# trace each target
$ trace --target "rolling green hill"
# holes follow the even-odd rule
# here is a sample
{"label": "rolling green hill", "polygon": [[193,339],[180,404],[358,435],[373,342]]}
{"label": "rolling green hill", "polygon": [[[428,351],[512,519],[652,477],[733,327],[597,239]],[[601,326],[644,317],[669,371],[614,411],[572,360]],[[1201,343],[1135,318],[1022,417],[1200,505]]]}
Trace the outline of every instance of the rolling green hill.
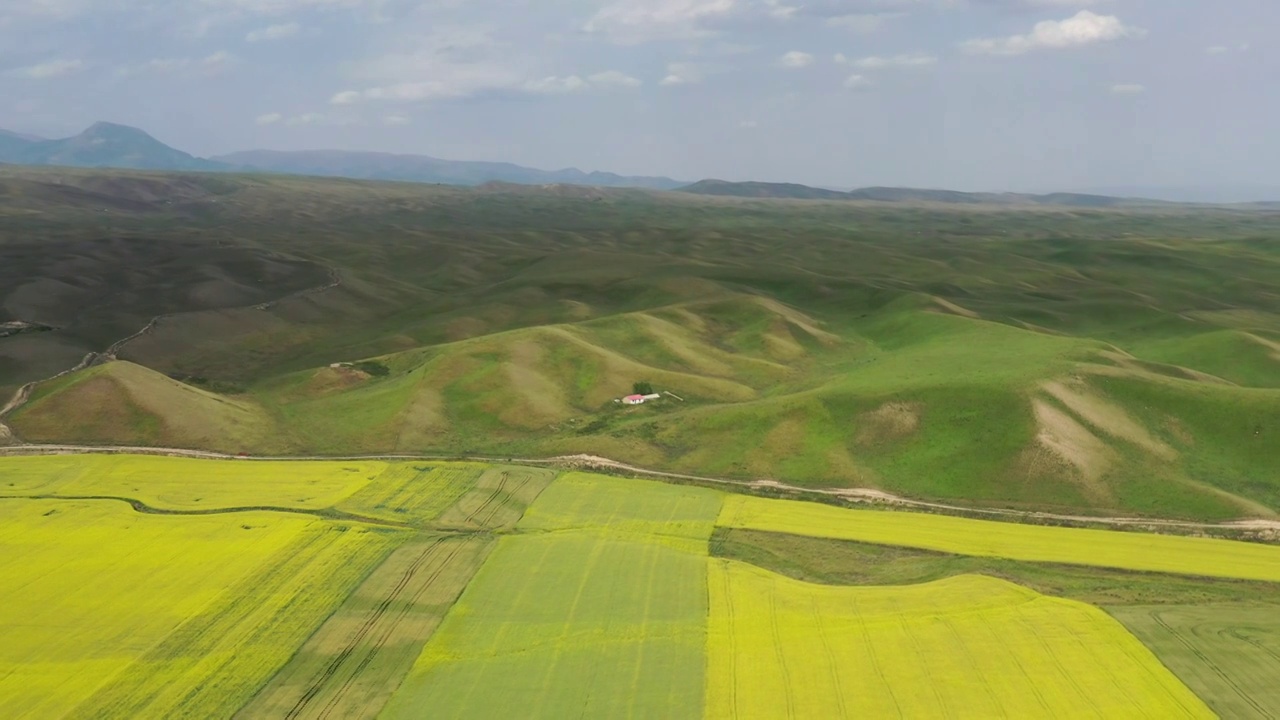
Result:
{"label": "rolling green hill", "polygon": [[[959,504],[1210,519],[1274,516],[1280,506],[1280,261],[1280,218],[1263,210],[1199,207],[1096,208],[986,204],[842,203],[739,199],[620,189],[493,186],[469,189],[262,176],[199,176],[0,170],[0,257],[29,251],[31,236],[68,247],[112,236],[120,246],[155,247],[191,258],[193,248],[216,248],[241,270],[266,257],[309,269],[310,287],[280,283],[243,300],[166,316],[117,351],[120,359],[47,384],[6,421],[23,440],[170,444],[250,452],[342,453],[396,451],[536,455],[591,453],[667,470],[822,487],[867,487]],[[127,268],[146,256],[120,252],[135,308],[169,304],[165,279]],[[38,333],[0,338],[0,389],[16,384],[18,349]],[[613,402],[642,380],[668,395],[636,408]],[[122,307],[111,321],[132,329],[146,321]],[[31,283],[58,269],[35,264]],[[82,348],[103,352],[106,336]],[[98,204],[114,200],[105,221]]]}

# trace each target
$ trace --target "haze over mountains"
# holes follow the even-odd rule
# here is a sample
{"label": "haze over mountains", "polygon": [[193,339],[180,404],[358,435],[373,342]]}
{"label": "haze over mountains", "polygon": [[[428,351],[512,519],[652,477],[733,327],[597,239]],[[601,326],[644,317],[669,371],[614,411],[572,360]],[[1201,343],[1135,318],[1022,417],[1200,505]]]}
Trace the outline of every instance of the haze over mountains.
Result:
{"label": "haze over mountains", "polygon": [[1086,207],[1108,207],[1156,202],[1196,202],[1213,203],[1254,202],[1280,196],[1280,189],[1256,187],[1218,188],[1118,188],[1109,190],[1042,194],[969,192],[931,189],[872,187],[844,191],[792,183],[740,182],[706,179],[692,184],[667,177],[626,176],[608,172],[585,172],[575,168],[547,171],[509,163],[447,160],[421,155],[331,150],[285,151],[249,150],[202,159],[166,145],[139,128],[99,121],[74,137],[52,140],[0,129],[0,164],[219,172],[253,172],[474,186],[495,182],[536,185],[557,184],[675,190],[703,195],[728,197],[973,204],[1054,205]]}
{"label": "haze over mountains", "polygon": [[43,140],[0,130],[0,163],[81,167],[108,167],[129,169],[261,172],[464,185],[477,185],[494,181],[528,184],[575,184],[606,187],[635,187],[657,189],[675,189],[688,183],[662,177],[627,177],[607,172],[585,172],[573,168],[554,171],[539,170],[506,163],[451,161],[426,156],[328,150],[285,152],[256,150],[203,159],[167,146],[140,129],[100,121],[75,137],[57,140]]}

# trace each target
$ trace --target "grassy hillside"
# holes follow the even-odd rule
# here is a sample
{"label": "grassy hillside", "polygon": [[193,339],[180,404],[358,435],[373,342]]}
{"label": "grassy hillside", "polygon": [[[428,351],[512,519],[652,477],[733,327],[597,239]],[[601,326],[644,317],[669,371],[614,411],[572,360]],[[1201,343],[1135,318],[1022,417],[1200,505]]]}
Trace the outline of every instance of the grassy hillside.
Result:
{"label": "grassy hillside", "polygon": [[[828,487],[874,487],[921,498],[1013,507],[1209,518],[1274,515],[1280,504],[1280,394],[1280,218],[1266,211],[1172,206],[1130,209],[724,199],[636,190],[491,187],[468,189],[284,177],[171,175],[6,170],[0,173],[0,258],[28,252],[30,236],[72,247],[106,237],[194,258],[186,248],[219,248],[231,268],[251,268],[264,256],[308,271],[292,278],[337,277],[339,285],[307,293],[279,283],[275,297],[174,314],[119,350],[121,360],[47,385],[8,421],[23,439],[175,444],[234,450],[333,453],[393,450],[541,454],[588,452],[673,470]],[[8,361],[39,333],[0,338],[0,388],[19,380]],[[131,296],[171,305],[163,277],[134,273]],[[672,394],[637,408],[613,403],[641,380]],[[60,355],[48,350],[22,367],[57,372]],[[107,320],[134,327],[142,304],[134,303]]]}
{"label": "grassy hillside", "polygon": [[69,438],[95,444],[138,444],[171,447],[200,447],[228,452],[259,451],[281,447],[274,438],[275,428],[268,414],[254,404],[218,395],[174,380],[146,368],[127,362],[112,362],[64,377],[44,386],[8,420],[20,428],[23,439],[34,442],[56,442]]}

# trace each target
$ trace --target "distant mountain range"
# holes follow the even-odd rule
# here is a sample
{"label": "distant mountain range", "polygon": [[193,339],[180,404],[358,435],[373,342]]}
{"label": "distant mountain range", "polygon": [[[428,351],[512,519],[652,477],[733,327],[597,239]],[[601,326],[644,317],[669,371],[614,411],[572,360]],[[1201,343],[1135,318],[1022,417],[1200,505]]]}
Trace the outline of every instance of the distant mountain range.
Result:
{"label": "distant mountain range", "polygon": [[686,183],[663,177],[630,177],[604,172],[584,172],[575,168],[553,171],[538,170],[509,163],[459,161],[444,160],[427,156],[329,150],[285,152],[281,151],[255,150],[214,157],[215,161],[242,168],[275,173],[344,177],[359,179],[407,181],[461,185],[478,185],[493,181],[523,184],[569,184],[604,187],[633,187],[665,190],[679,188]]}
{"label": "distant mountain range", "polygon": [[323,151],[280,152],[263,150],[240,152],[208,159],[198,158],[165,145],[142,130],[100,121],[72,138],[49,140],[0,130],[0,163],[81,167],[110,167],[132,169],[228,172],[262,172],[465,185],[479,185],[493,181],[526,184],[571,184],[606,187],[634,187],[656,189],[675,189],[688,183],[662,177],[629,177],[603,172],[585,172],[575,169],[544,171],[506,163],[452,161],[423,156],[365,152]]}
{"label": "distant mountain range", "polygon": [[885,202],[928,202],[958,204],[1045,205],[1084,207],[1110,207],[1139,204],[1146,205],[1162,203],[1157,200],[1146,200],[1077,193],[1056,193],[1040,195],[1013,193],[973,193],[945,190],[880,187],[862,188],[846,192],[787,183],[733,182],[718,180],[704,180],[679,189],[683,192],[705,195],[750,198],[773,198],[831,200],[865,200]]}
{"label": "distant mountain range", "polygon": [[430,156],[330,150],[300,151],[251,150],[202,159],[165,145],[141,129],[100,121],[74,137],[52,140],[0,129],[0,164],[100,167],[152,170],[224,172],[258,172],[474,186],[497,182],[530,185],[570,185],[678,190],[693,194],[731,197],[830,200],[871,200],[885,202],[927,202],[961,204],[1042,205],[1105,207],[1153,204],[1163,202],[1232,202],[1277,196],[1258,189],[1216,193],[1206,191],[1174,193],[1172,189],[1130,192],[1025,194],[1015,193],[980,193],[906,188],[872,187],[844,191],[789,183],[737,182],[709,179],[690,184],[665,177],[624,176],[606,172],[584,172],[574,168],[552,171],[540,170],[507,163],[442,160]]}

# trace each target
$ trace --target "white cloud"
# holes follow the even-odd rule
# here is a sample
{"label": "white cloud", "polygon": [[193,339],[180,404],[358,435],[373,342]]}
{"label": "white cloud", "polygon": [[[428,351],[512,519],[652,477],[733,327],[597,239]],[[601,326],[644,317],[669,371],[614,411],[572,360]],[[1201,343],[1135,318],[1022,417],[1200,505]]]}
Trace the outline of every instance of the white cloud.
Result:
{"label": "white cloud", "polygon": [[384,116],[383,120],[384,124],[390,126],[401,126],[410,124],[411,122],[410,118],[404,115],[398,114]]}
{"label": "white cloud", "polygon": [[255,118],[255,124],[262,126],[272,125],[278,123],[283,120],[283,116],[279,113],[274,112],[261,115]]}
{"label": "white cloud", "polygon": [[326,117],[319,113],[312,112],[288,118],[285,122],[288,125],[292,126],[317,124],[325,121]]}
{"label": "white cloud", "polygon": [[1116,84],[1111,86],[1110,91],[1112,95],[1133,95],[1145,93],[1146,89],[1144,85],[1128,83],[1130,84]]}
{"label": "white cloud", "polygon": [[198,4],[217,9],[256,15],[286,15],[307,10],[361,10],[376,11],[386,4],[383,0],[198,0]]}
{"label": "white cloud", "polygon": [[28,79],[47,79],[70,74],[82,70],[85,66],[81,60],[75,59],[58,59],[34,65],[14,69],[7,72],[10,76]]}
{"label": "white cloud", "polygon": [[882,12],[878,13],[859,13],[830,17],[825,20],[825,26],[842,29],[861,34],[871,34],[880,30],[891,20],[902,17],[906,14],[898,12]]}
{"label": "white cloud", "polygon": [[756,120],[744,120],[739,123],[739,127],[745,129],[753,129],[758,128],[759,124]]}
{"label": "white cloud", "polygon": [[860,74],[852,74],[846,78],[843,84],[846,89],[864,89],[872,86],[872,82]]}
{"label": "white cloud", "polygon": [[[933,56],[921,54],[904,54],[886,57],[878,56],[868,56],[849,63],[860,69],[878,69],[924,67],[935,65],[938,59]],[[842,55],[837,55],[837,62],[843,64],[849,61]]]}
{"label": "white cloud", "polygon": [[1241,52],[1248,52],[1252,46],[1248,43],[1243,43],[1233,47],[1225,45],[1218,45],[1210,46],[1205,49],[1206,54],[1213,55],[1218,55],[1230,53],[1234,50]]}
{"label": "white cloud", "polygon": [[537,79],[525,57],[507,57],[508,48],[494,39],[491,29],[486,27],[435,25],[426,36],[409,31],[401,35],[384,54],[368,58],[351,66],[348,72],[349,80],[360,84],[355,87],[349,86],[329,99],[331,104],[341,105],[364,101],[419,102],[466,98],[494,92],[520,92],[521,85]]}
{"label": "white cloud", "polygon": [[962,49],[969,53],[1011,56],[1041,49],[1061,49],[1083,46],[1145,35],[1145,31],[1126,25],[1118,17],[1099,15],[1087,10],[1083,10],[1074,16],[1060,21],[1043,21],[1035,25],[1030,33],[1000,38],[971,40],[962,44]]}
{"label": "white cloud", "polygon": [[791,51],[782,55],[778,60],[779,65],[785,68],[795,69],[807,67],[813,63],[815,58],[812,54],[799,51]]}
{"label": "white cloud", "polygon": [[643,84],[639,79],[625,74],[619,71],[606,71],[590,75],[586,80],[593,86],[605,88],[614,87],[637,87]]}
{"label": "white cloud", "polygon": [[781,0],[763,0],[762,6],[768,16],[774,19],[781,20],[789,20],[799,12],[801,8],[798,6],[784,4]]}
{"label": "white cloud", "polygon": [[741,0],[621,0],[600,10],[582,27],[586,32],[605,36],[620,44],[634,44],[657,40],[688,39],[706,36],[708,32],[703,23],[728,16],[741,7]]}
{"label": "white cloud", "polygon": [[660,81],[660,85],[671,86],[694,84],[701,82],[705,76],[705,70],[703,66],[697,64],[684,62],[668,63],[667,70],[667,75]]}
{"label": "white cloud", "polygon": [[187,69],[191,64],[191,60],[187,58],[156,58],[137,65],[129,65],[118,67],[115,72],[117,76],[125,77],[148,73],[167,74],[181,71]]}
{"label": "white cloud", "polygon": [[587,89],[588,83],[577,75],[565,76],[567,77],[550,76],[539,79],[527,81],[521,86],[524,91],[533,94],[566,94],[581,91]]}
{"label": "white cloud", "polygon": [[349,90],[339,92],[333,95],[330,99],[330,103],[336,105],[347,105],[356,103],[360,101],[363,94],[359,91]]}
{"label": "white cloud", "polygon": [[487,92],[494,92],[539,95],[562,95],[595,89],[602,90],[642,86],[642,81],[618,71],[604,71],[584,77],[576,74],[564,76],[554,75],[530,78],[491,66],[477,65],[473,66],[456,66],[453,72],[440,73],[442,77],[370,87],[364,90],[347,90],[336,93],[328,100],[331,105],[352,105],[366,101],[417,102],[459,99]]}
{"label": "white cloud", "polygon": [[208,55],[200,60],[201,67],[208,73],[216,73],[228,68],[236,63],[236,57],[225,51],[219,51]]}
{"label": "white cloud", "polygon": [[254,30],[248,33],[245,37],[246,42],[256,42],[276,40],[290,37],[295,35],[299,32],[301,28],[299,24],[295,22],[290,22],[286,23],[272,25]]}

